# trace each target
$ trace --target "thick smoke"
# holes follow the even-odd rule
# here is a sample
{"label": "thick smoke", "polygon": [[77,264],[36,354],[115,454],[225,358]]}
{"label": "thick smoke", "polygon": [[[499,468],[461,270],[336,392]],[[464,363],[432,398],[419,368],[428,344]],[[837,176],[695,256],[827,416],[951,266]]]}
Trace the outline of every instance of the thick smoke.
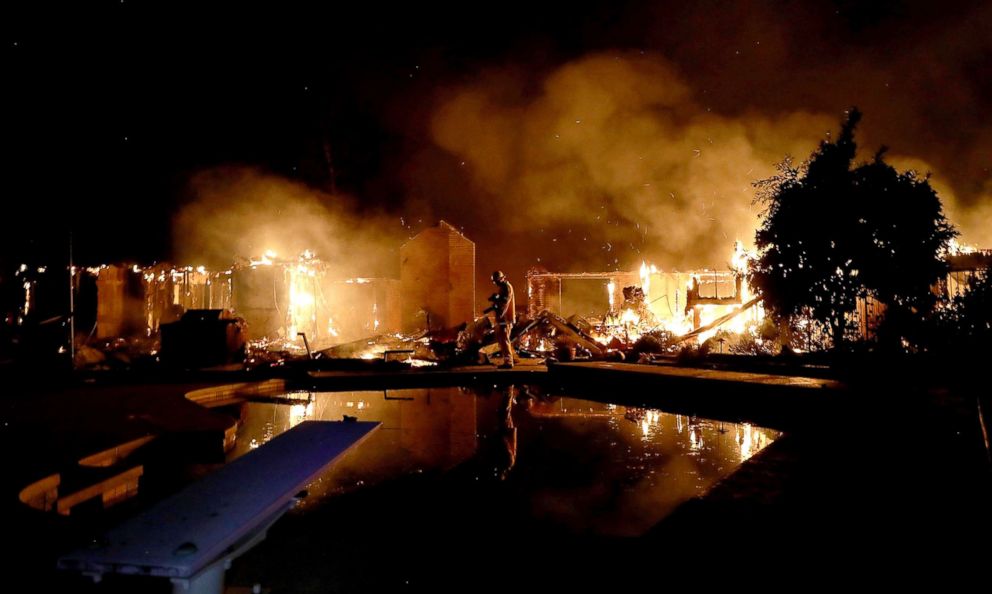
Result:
{"label": "thick smoke", "polygon": [[954,224],[960,234],[960,243],[985,248],[992,246],[992,181],[987,182],[969,201],[962,200],[955,191],[955,187],[947,177],[941,174],[930,164],[919,158],[895,154],[886,156],[886,160],[900,171],[912,171],[921,176],[927,176],[930,184],[938,194],[944,207],[945,216]]}
{"label": "thick smoke", "polygon": [[228,266],[237,258],[259,258],[265,251],[272,250],[281,258],[295,258],[305,250],[311,250],[327,264],[332,277],[345,278],[355,276],[398,276],[398,245],[403,238],[396,223],[375,213],[360,212],[353,200],[345,196],[331,195],[283,178],[248,168],[224,167],[201,172],[192,178],[189,188],[194,199],[180,210],[174,220],[174,253],[177,261],[186,264],[208,264],[212,266]]}
{"label": "thick smoke", "polygon": [[630,8],[625,21],[616,26],[630,37],[654,48],[680,66],[707,106],[727,115],[758,111],[771,116],[799,109],[834,115],[850,105],[857,105],[866,115],[858,131],[858,141],[867,159],[883,144],[891,147],[890,155],[912,157],[913,165],[921,174],[930,171],[952,222],[959,227],[962,242],[992,247],[992,123],[987,116],[992,94],[989,83],[992,60],[992,3],[968,0],[943,4],[918,0],[893,0],[871,3],[847,2],[770,2],[747,0],[731,4],[705,1],[688,3],[638,3]]}
{"label": "thick smoke", "polygon": [[753,113],[730,118],[710,112],[696,101],[692,90],[673,65],[659,56],[640,53],[599,53],[571,62],[549,73],[531,94],[506,91],[534,85],[523,76],[497,72],[449,91],[434,114],[431,129],[435,142],[455,157],[472,178],[467,199],[504,235],[533,238],[510,248],[530,265],[542,263],[561,270],[579,267],[606,269],[637,267],[643,258],[666,268],[723,267],[729,259],[733,240],[752,241],[760,207],[753,204],[753,181],[770,176],[787,153],[804,159],[828,130],[836,126],[839,118],[796,111],[769,118]]}
{"label": "thick smoke", "polygon": [[[802,162],[826,134],[838,129],[843,109],[856,104],[866,115],[857,133],[862,159],[869,159],[882,144],[891,147],[888,158],[897,168],[928,172],[964,242],[992,247],[992,127],[985,116],[990,99],[987,82],[992,43],[986,32],[992,20],[992,5],[968,2],[955,7],[900,1],[889,10],[838,3],[632,3],[608,28],[591,33],[589,47],[644,47],[643,51],[602,51],[571,59],[540,54],[474,60],[478,73],[466,77],[445,59],[435,62],[436,80],[397,96],[385,117],[404,139],[404,148],[383,159],[390,194],[403,194],[403,205],[387,217],[356,217],[352,204],[273,177],[241,170],[221,170],[199,176],[192,184],[199,199],[176,217],[177,248],[184,260],[199,260],[205,252],[226,262],[235,254],[259,253],[270,247],[282,253],[309,247],[332,259],[344,253],[355,270],[367,265],[387,272],[395,257],[354,258],[355,254],[394,250],[404,238],[443,217],[478,243],[479,287],[488,288],[487,271],[502,267],[517,281],[531,265],[562,271],[634,269],[645,259],[665,269],[725,266],[734,240],[752,242],[757,220],[753,181],[768,177],[787,154]],[[318,230],[293,228],[299,219],[321,222]],[[299,199],[283,204],[279,194]],[[271,247],[288,241],[296,248]]]}

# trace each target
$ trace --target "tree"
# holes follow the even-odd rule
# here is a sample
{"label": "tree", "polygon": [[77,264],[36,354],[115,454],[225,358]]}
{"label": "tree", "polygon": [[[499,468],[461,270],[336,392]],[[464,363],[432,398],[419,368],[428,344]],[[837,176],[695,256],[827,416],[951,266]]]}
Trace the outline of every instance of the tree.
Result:
{"label": "tree", "polygon": [[946,353],[950,353],[956,357],[963,354],[969,354],[976,359],[987,358],[992,351],[992,268],[986,268],[977,273],[971,278],[967,288],[962,294],[955,297],[947,308],[943,310],[939,324],[940,337],[938,344]]}
{"label": "tree", "polygon": [[850,109],[836,141],[825,140],[801,167],[794,167],[789,157],[779,165],[779,175],[755,183],[759,190],[757,198],[765,207],[755,241],[761,253],[749,271],[750,283],[761,292],[767,312],[781,321],[805,314],[829,330],[835,349],[842,346],[859,300],[871,298],[884,302],[889,321],[890,341],[903,340],[907,321],[931,311],[934,298],[929,288],[944,274],[945,264],[941,256],[955,232],[943,215],[941,203],[926,178],[911,172],[899,173],[884,161],[884,147],[871,162],[854,167],[856,148],[854,132],[862,114],[856,109]]}

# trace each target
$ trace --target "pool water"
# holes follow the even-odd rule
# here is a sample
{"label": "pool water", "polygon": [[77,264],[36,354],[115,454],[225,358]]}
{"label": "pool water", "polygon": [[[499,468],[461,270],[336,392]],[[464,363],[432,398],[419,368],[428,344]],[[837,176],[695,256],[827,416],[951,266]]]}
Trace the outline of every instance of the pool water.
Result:
{"label": "pool water", "polygon": [[[307,499],[273,528],[268,539],[235,563],[228,583],[250,585],[260,582],[269,592],[354,591],[406,587],[412,582],[432,588],[455,585],[448,578],[461,572],[431,570],[431,560],[441,555],[461,570],[501,551],[506,536],[512,536],[515,551],[552,542],[606,541],[643,535],[684,501],[699,495],[780,436],[779,432],[742,423],[727,423],[646,409],[546,394],[525,385],[479,391],[455,388],[360,392],[287,394],[276,402],[250,402],[241,413],[244,421],[232,457],[242,455],[305,419],[341,420],[345,415],[383,424],[365,441],[345,455],[309,487]],[[394,561],[382,563],[383,553]]]}

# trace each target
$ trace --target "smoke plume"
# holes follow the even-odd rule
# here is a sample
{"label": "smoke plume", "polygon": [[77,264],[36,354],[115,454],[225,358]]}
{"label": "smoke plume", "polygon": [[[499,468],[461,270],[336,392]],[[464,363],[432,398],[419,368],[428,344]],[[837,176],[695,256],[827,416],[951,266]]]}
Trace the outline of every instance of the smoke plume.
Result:
{"label": "smoke plume", "polygon": [[398,225],[378,213],[362,212],[354,200],[346,196],[328,194],[299,183],[253,169],[238,167],[222,167],[201,172],[193,177],[189,186],[193,200],[178,211],[174,219],[174,253],[178,263],[229,266],[236,257],[257,258],[267,251],[272,250],[281,258],[294,259],[305,250],[311,250],[327,264],[332,277],[345,278],[355,276],[398,276],[397,252],[400,240]]}
{"label": "smoke plume", "polygon": [[533,238],[508,248],[527,260],[527,265],[543,264],[561,270],[582,266],[604,270],[636,267],[643,258],[666,268],[725,267],[734,241],[752,242],[759,208],[753,204],[753,181],[774,174],[774,165],[788,153],[803,159],[830,128],[836,126],[838,117],[792,111],[771,119],[756,113],[730,117],[712,113],[695,100],[693,91],[673,65],[655,54],[613,52],[590,55],[552,70],[529,95],[506,91],[535,86],[518,72],[515,79],[503,71],[481,76],[474,82],[448,90],[431,119],[432,139],[467,171],[470,182],[465,200],[470,201],[498,234]]}

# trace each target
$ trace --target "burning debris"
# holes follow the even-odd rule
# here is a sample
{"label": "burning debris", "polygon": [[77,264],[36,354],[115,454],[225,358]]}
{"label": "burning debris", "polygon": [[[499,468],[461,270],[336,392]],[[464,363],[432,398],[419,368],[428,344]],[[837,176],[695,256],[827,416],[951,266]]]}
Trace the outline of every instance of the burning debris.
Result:
{"label": "burning debris", "polygon": [[[102,336],[128,333],[153,337],[187,312],[199,310],[226,311],[221,319],[237,319],[248,343],[242,351],[249,365],[279,364],[292,358],[398,360],[414,364],[493,362],[498,350],[491,318],[483,316],[449,328],[447,321],[461,312],[462,319],[471,318],[472,306],[460,295],[424,297],[437,292],[431,267],[439,259],[470,263],[474,245],[449,225],[443,223],[404,246],[404,280],[359,278],[330,279],[327,266],[310,250],[294,258],[282,258],[270,251],[257,258],[243,258],[228,270],[212,271],[201,266],[171,267],[161,264],[147,268],[104,266],[95,271],[99,296],[97,327]],[[580,359],[624,358],[628,354],[669,352],[682,342],[703,343],[719,329],[743,330],[745,319],[760,320],[760,310],[747,294],[742,280],[746,257],[738,243],[729,271],[666,272],[644,261],[638,271],[568,274],[534,271],[528,275],[528,314],[518,325],[511,339],[522,356]],[[425,302],[418,330],[410,303]],[[461,278],[474,278],[467,264],[456,269]],[[403,312],[408,313],[409,332],[399,334]]]}
{"label": "burning debris", "polygon": [[[603,321],[602,329],[612,336],[626,343],[631,343],[637,340],[643,333],[652,331],[658,328],[661,324],[650,308],[645,296],[644,289],[639,286],[634,285],[622,288],[624,300],[618,308],[611,307]],[[610,291],[612,298],[612,287]]]}
{"label": "burning debris", "polygon": [[[578,331],[604,349],[587,349],[593,357],[607,356],[614,351],[624,353],[651,345],[660,352],[670,351],[680,343],[706,343],[719,329],[741,334],[764,318],[757,299],[751,296],[743,279],[749,256],[738,241],[726,271],[707,270],[666,272],[644,261],[637,272],[569,273],[531,272],[528,276],[529,311],[534,319],[548,319],[549,314],[558,317],[570,310],[574,315],[567,320],[568,329]],[[542,335],[523,341],[542,352],[551,351],[557,335]],[[595,292],[595,284],[606,289],[606,301]]]}
{"label": "burning debris", "polygon": [[186,312],[192,310],[212,310],[236,313],[245,323],[250,337],[250,351],[305,353],[307,345],[317,349],[385,331],[396,331],[398,324],[397,281],[389,279],[330,279],[325,264],[314,253],[307,251],[295,258],[281,259],[270,251],[257,258],[243,258],[227,270],[212,271],[202,266],[173,267],[163,263],[147,267],[105,265],[86,272],[96,277],[97,315],[94,332],[96,338],[144,335],[156,336],[163,325],[175,322]]}
{"label": "burning debris", "polygon": [[[411,365],[436,363],[437,358],[426,335],[438,336],[454,322],[471,318],[474,308],[474,244],[445,222],[413,238],[402,247],[401,279],[375,278],[334,278],[331,267],[308,249],[296,257],[284,258],[269,250],[258,257],[242,258],[226,270],[209,270],[203,266],[174,267],[162,263],[148,267],[106,265],[86,271],[95,281],[96,318],[92,333],[98,339],[135,336],[156,337],[189,311],[215,311],[220,319],[238,319],[241,338],[248,337],[243,352],[248,364],[280,364],[288,359],[353,357],[366,360],[385,356],[405,360]],[[453,333],[450,340],[436,343],[439,352],[455,352]],[[26,287],[25,310],[34,302],[29,283]],[[405,335],[398,334],[402,325],[408,326]],[[438,267],[439,257],[449,265]]]}
{"label": "burning debris", "polygon": [[546,310],[524,328],[514,341],[520,344],[524,350],[530,350],[546,355],[550,352],[558,360],[597,359],[604,358],[608,351],[597,339],[587,331],[589,327],[587,322],[575,316],[567,320],[550,311]]}
{"label": "burning debris", "polygon": [[[474,244],[444,222],[406,243],[402,251],[401,278],[334,278],[328,265],[310,250],[288,259],[269,251],[256,258],[242,258],[228,269],[210,270],[203,266],[127,265],[74,268],[71,277],[78,305],[74,316],[84,338],[77,337],[76,363],[92,368],[130,367],[137,361],[173,360],[196,365],[244,360],[248,366],[277,365],[296,359],[399,361],[409,365],[494,363],[499,358],[492,318],[474,316]],[[527,273],[527,310],[519,318],[510,340],[521,357],[569,359],[641,359],[674,354],[680,349],[703,347],[711,351],[754,354],[775,352],[780,340],[807,351],[817,340],[801,319],[786,331],[766,323],[759,298],[751,294],[744,277],[751,255],[737,241],[725,270],[666,271],[645,261],[634,271],[559,273],[533,269]],[[13,275],[23,286],[23,300],[7,323],[14,328],[27,318],[42,326],[66,326],[65,316],[40,319],[39,296],[45,293],[46,268],[23,265]],[[951,272],[935,290],[947,300],[962,291],[972,276],[992,260],[992,251],[956,245],[945,255]],[[865,299],[856,312],[862,336],[869,336],[884,313],[884,305]],[[213,345],[200,356],[185,357],[202,344]]]}
{"label": "burning debris", "polygon": [[403,362],[415,367],[432,366],[437,364],[439,360],[427,334],[411,336],[396,333],[378,335],[328,348],[315,354],[318,358],[335,359],[359,359],[367,361]]}

